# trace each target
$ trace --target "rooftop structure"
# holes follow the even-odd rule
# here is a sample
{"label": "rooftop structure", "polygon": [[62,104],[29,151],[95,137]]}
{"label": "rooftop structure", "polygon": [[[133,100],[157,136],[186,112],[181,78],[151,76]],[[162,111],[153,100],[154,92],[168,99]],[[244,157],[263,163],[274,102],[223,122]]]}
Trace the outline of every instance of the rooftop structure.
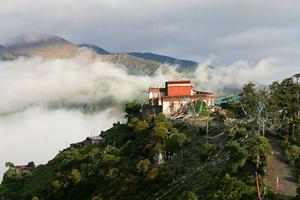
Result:
{"label": "rooftop structure", "polygon": [[165,88],[154,87],[150,87],[148,91],[149,105],[147,105],[147,109],[150,109],[149,113],[157,113],[161,112],[168,116],[172,116],[182,110],[186,105],[191,104],[195,104],[196,101],[201,99],[209,106],[214,106],[214,94],[210,92],[206,92],[194,90],[192,84],[190,80],[179,80],[175,81],[169,81],[165,82]]}
{"label": "rooftop structure", "polygon": [[17,174],[27,174],[31,172],[32,172],[32,171],[34,168],[34,166],[22,165],[16,165],[15,167],[14,165]]}
{"label": "rooftop structure", "polygon": [[96,144],[103,143],[105,141],[103,137],[99,136],[95,136],[91,137],[87,137],[85,141],[85,142],[87,145]]}
{"label": "rooftop structure", "polygon": [[75,143],[70,144],[70,147],[77,148],[78,148],[82,147],[96,144],[100,144],[105,143],[105,139],[99,135],[100,136],[94,136],[88,137],[83,141]]}

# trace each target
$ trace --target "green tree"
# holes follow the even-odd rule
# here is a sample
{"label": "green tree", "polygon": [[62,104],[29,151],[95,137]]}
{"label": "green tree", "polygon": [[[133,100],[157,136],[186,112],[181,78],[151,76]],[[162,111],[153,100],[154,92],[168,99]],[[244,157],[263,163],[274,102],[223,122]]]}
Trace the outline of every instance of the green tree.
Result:
{"label": "green tree", "polygon": [[81,181],[81,175],[79,170],[77,169],[72,169],[71,174],[73,180],[75,184],[76,183],[77,183]]}
{"label": "green tree", "polygon": [[165,123],[161,122],[160,122],[158,123],[157,123],[153,129],[153,131],[154,135],[161,139],[166,139],[168,136],[168,128]]}
{"label": "green tree", "polygon": [[138,117],[141,113],[141,108],[142,108],[141,104],[135,101],[130,101],[126,103],[125,108],[126,118],[129,120],[133,118],[134,117]]}
{"label": "green tree", "polygon": [[228,174],[227,173],[223,179],[219,181],[219,184],[218,189],[213,196],[212,200],[241,200],[256,199],[256,190],[248,186],[244,183],[243,182],[238,180],[236,177],[232,177]]}
{"label": "green tree", "polygon": [[176,133],[171,134],[170,137],[168,137],[165,143],[166,143],[165,146],[165,150],[168,152],[173,153],[177,152],[181,149],[183,145],[186,140],[186,136],[184,134],[175,132]]}
{"label": "green tree", "polygon": [[198,200],[198,198],[196,194],[190,191],[184,191],[178,198],[178,200]]}
{"label": "green tree", "polygon": [[149,169],[150,165],[150,161],[147,159],[143,159],[145,160],[140,160],[136,165],[136,167],[139,172],[146,173]]}
{"label": "green tree", "polygon": [[296,117],[297,119],[300,117],[298,112],[300,108],[299,98],[300,90],[300,86],[295,83],[292,77],[287,79],[284,79],[281,83],[275,82],[269,87],[271,97],[270,98],[269,105],[272,115],[273,118],[276,119],[276,125],[282,125],[277,127],[284,131],[290,128],[289,122],[290,124]]}
{"label": "green tree", "polygon": [[59,180],[54,180],[52,183],[53,188],[57,190],[60,190],[61,186],[62,186]]}
{"label": "green tree", "polygon": [[265,89],[257,89],[255,85],[253,83],[249,83],[244,86],[241,94],[240,95],[241,102],[241,106],[246,116],[251,119],[256,123],[253,127],[252,125],[252,130],[256,129],[260,130],[263,136],[265,135],[265,131],[270,125],[270,119],[269,102],[270,96],[267,90]]}
{"label": "green tree", "polygon": [[256,165],[257,167],[262,166],[263,166],[266,164],[264,158],[265,160],[266,156],[270,155],[272,151],[272,148],[267,139],[267,138],[258,135],[254,135],[256,136],[249,138],[247,144],[250,156],[251,156],[252,160]]}
{"label": "green tree", "polygon": [[35,167],[35,163],[32,161],[28,163],[27,166],[28,167],[36,168]]}
{"label": "green tree", "polygon": [[129,127],[132,129],[134,133],[141,133],[145,131],[145,130],[149,128],[149,126],[148,122],[144,120],[140,120],[140,119],[136,117],[132,117],[134,118],[131,118],[128,124],[128,128]]}
{"label": "green tree", "polygon": [[239,95],[240,97],[241,104],[243,108],[246,113],[246,115],[255,115],[256,113],[258,104],[257,99],[256,89],[255,84],[251,83],[246,84],[242,89],[242,93]]}
{"label": "green tree", "polygon": [[90,200],[104,200],[104,198],[99,195],[92,197],[92,199]]}
{"label": "green tree", "polygon": [[3,178],[3,182],[10,181],[8,180],[12,179],[16,177],[16,170],[14,164],[11,162],[7,162],[6,161],[5,166],[8,167],[7,171],[4,173]]}
{"label": "green tree", "polygon": [[285,157],[288,162],[292,165],[295,165],[296,161],[300,158],[300,147],[296,145],[291,145],[291,146],[287,148],[285,154],[286,152],[286,156]]}

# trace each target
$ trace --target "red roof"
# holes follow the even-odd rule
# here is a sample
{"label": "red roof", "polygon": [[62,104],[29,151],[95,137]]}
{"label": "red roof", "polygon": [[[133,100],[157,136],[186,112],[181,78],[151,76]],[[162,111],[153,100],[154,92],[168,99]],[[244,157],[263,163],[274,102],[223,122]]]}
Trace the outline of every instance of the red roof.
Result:
{"label": "red roof", "polygon": [[174,81],[167,81],[166,84],[180,84],[189,83],[190,85],[191,81],[189,80],[178,80]]}

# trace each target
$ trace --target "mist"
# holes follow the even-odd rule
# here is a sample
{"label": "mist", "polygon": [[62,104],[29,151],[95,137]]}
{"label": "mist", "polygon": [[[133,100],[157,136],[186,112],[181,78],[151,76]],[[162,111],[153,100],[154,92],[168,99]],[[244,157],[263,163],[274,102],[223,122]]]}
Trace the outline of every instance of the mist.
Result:
{"label": "mist", "polygon": [[5,171],[4,163],[8,161],[18,164],[27,164],[30,160],[40,164],[45,163],[56,155],[59,150],[68,147],[70,143],[80,141],[92,134],[99,134],[101,130],[109,129],[114,122],[122,120],[122,114],[114,108],[108,109],[92,114],[85,114],[76,109],[72,110],[64,108],[50,109],[49,106],[59,102],[81,103],[98,102],[109,96],[120,102],[136,98],[147,97],[147,90],[149,86],[162,86],[166,80],[183,79],[191,79],[196,89],[215,92],[217,97],[226,94],[224,88],[233,86],[238,88],[249,81],[261,84],[268,84],[274,81],[289,77],[296,73],[298,69],[294,67],[282,67],[284,60],[277,58],[264,58],[255,63],[244,60],[239,60],[229,65],[215,66],[215,57],[210,57],[199,65],[194,73],[180,73],[176,71],[176,66],[163,65],[153,76],[140,76],[128,75],[125,69],[114,64],[88,59],[85,53],[93,53],[88,51],[69,59],[45,59],[40,57],[28,58],[23,57],[13,61],[0,62],[0,92],[1,96],[0,107],[0,175]]}
{"label": "mist", "polygon": [[1,98],[0,107],[0,114],[5,114],[19,111],[33,105],[40,105],[41,106],[58,103],[56,102],[83,103],[98,102],[107,97],[112,97],[118,101],[122,101],[135,98],[140,98],[142,91],[145,97],[148,86],[162,86],[166,80],[179,79],[190,79],[194,82],[196,89],[207,90],[214,92],[218,95],[224,95],[223,89],[229,86],[239,87],[251,80],[255,83],[266,84],[291,76],[298,71],[296,67],[281,66],[285,63],[280,58],[268,58],[262,59],[253,64],[246,60],[239,60],[229,65],[218,66],[214,66],[215,57],[211,57],[200,64],[194,73],[180,73],[176,71],[176,66],[171,66],[165,65],[158,70],[154,76],[140,76],[128,75],[124,69],[114,64],[90,60],[85,54],[93,52],[84,52],[71,59],[45,59],[40,57],[30,58],[21,58],[14,61],[4,62],[0,62],[0,78],[1,82],[0,89]]}
{"label": "mist", "polygon": [[37,164],[44,164],[51,159],[61,150],[67,147],[72,143],[84,140],[87,137],[93,135],[99,135],[101,130],[105,130],[111,127],[114,122],[121,120],[121,117],[113,110],[108,110],[92,115],[85,115],[78,111],[67,111],[62,109],[58,110],[50,110],[39,107],[33,107],[22,112],[0,117],[0,175],[1,173],[0,181],[5,170],[5,162],[10,161],[16,164],[26,164],[30,161],[34,161]]}

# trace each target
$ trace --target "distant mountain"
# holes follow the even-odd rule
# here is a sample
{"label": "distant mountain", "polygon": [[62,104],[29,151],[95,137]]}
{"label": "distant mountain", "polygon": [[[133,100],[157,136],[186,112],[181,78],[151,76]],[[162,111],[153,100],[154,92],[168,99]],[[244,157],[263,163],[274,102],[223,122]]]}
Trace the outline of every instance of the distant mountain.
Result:
{"label": "distant mountain", "polygon": [[127,70],[129,74],[140,75],[152,75],[160,67],[161,63],[137,57],[122,53],[111,53],[95,45],[89,45],[85,44],[81,45],[77,45],[65,39],[58,36],[52,35],[45,35],[47,36],[42,36],[27,38],[20,38],[13,44],[7,47],[12,51],[18,54],[29,56],[39,56],[47,58],[70,58],[76,56],[80,50],[81,47],[85,47],[91,49],[95,54],[88,57],[90,59],[108,62],[118,64],[122,66]]}
{"label": "distant mountain", "polygon": [[8,45],[8,49],[19,54],[31,56],[40,56],[48,58],[69,58],[75,56],[78,49],[78,47],[74,44],[63,38],[57,36],[49,35],[44,35],[35,38],[31,38],[29,39],[25,37],[20,38],[13,44],[9,46]]}
{"label": "distant mountain", "polygon": [[0,45],[0,60],[4,61],[9,60],[13,60],[17,58],[17,56],[6,48]]}
{"label": "distant mountain", "polygon": [[161,66],[161,63],[154,61],[141,58],[129,55],[130,54],[122,53],[113,53],[115,54],[103,55],[103,57],[104,61],[124,65],[127,70],[129,74],[136,75],[153,75],[157,69]]}
{"label": "distant mountain", "polygon": [[85,44],[77,45],[65,39],[58,36],[52,35],[44,35],[40,36],[30,35],[25,37],[17,39],[15,43],[7,47],[9,50],[17,54],[29,56],[39,56],[47,58],[71,58],[77,55],[81,51],[81,47],[89,48],[95,53],[91,55],[87,53],[88,59],[94,60],[104,61],[121,65],[127,70],[129,74],[138,75],[153,75],[158,68],[164,63],[180,65],[180,70],[191,70],[196,69],[197,63],[192,61],[178,59],[166,56],[156,54],[148,53],[140,53],[136,52],[128,53],[112,53],[98,46],[90,44]]}
{"label": "distant mountain", "polygon": [[149,53],[131,52],[130,53],[126,53],[132,56],[138,57],[149,60],[155,61],[161,63],[165,63],[173,65],[178,65],[183,68],[187,68],[194,69],[197,67],[198,63],[193,61],[185,60],[174,58],[167,56],[157,54]]}
{"label": "distant mountain", "polygon": [[106,55],[111,53],[106,50],[98,46],[89,44],[81,44],[77,46],[82,47],[88,48],[99,54]]}

